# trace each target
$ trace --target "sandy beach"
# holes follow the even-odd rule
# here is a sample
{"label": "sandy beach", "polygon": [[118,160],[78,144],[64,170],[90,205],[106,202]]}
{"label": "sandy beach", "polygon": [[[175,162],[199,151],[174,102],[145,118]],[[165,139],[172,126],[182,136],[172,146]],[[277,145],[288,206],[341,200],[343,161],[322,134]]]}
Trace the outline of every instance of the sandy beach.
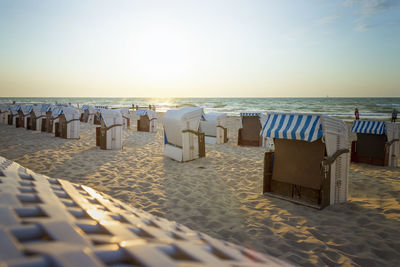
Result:
{"label": "sandy beach", "polygon": [[56,138],[51,134],[31,131],[0,124],[0,155],[16,162],[38,173],[90,186],[136,207],[219,238],[263,252],[302,266],[346,265],[363,266],[400,266],[400,168],[379,167],[362,164],[351,164],[349,175],[349,202],[328,207],[321,211],[262,195],[262,181],[264,148],[240,147],[236,146],[240,117],[228,117],[228,143],[223,145],[206,145],[206,158],[184,163],[179,163],[163,156],[162,114],[158,113],[159,123],[157,133],[136,132],[135,115],[131,115],[133,121],[131,129],[123,131],[123,149],[115,151],[101,150],[95,146],[95,126],[81,123],[79,141]]}

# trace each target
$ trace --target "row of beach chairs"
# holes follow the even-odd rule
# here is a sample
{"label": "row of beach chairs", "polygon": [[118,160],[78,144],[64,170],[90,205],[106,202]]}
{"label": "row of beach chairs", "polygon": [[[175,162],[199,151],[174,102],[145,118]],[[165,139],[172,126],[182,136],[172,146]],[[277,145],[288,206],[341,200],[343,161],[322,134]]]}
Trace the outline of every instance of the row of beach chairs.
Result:
{"label": "row of beach chairs", "polygon": [[[242,126],[238,132],[238,145],[245,146],[259,146],[267,148],[264,156],[263,193],[271,195],[317,208],[323,208],[331,204],[347,201],[348,189],[348,171],[350,161],[385,166],[397,166],[399,154],[399,130],[396,124],[388,122],[370,121],[355,121],[352,130],[357,136],[357,141],[352,142],[350,154],[349,147],[347,126],[342,120],[323,115],[313,114],[276,113],[263,114],[256,112],[242,112],[241,117]],[[166,112],[163,119],[164,141],[164,155],[179,162],[184,162],[201,158],[206,156],[205,144],[222,144],[227,142],[226,114],[220,113],[204,113],[203,108],[193,107],[187,107],[176,110],[170,110]],[[129,110],[125,111],[103,107],[94,107],[95,112],[89,107],[84,108],[79,120],[101,125],[96,130],[96,145],[103,149],[122,149],[122,127],[129,127]],[[139,110],[135,113],[141,117],[138,121],[138,131],[156,132],[156,113],[151,110]],[[53,109],[53,122],[63,125],[63,121],[68,107],[64,107],[62,112],[57,113],[57,109]],[[16,117],[16,124],[22,119]],[[23,120],[28,125],[26,115]],[[59,128],[53,123],[52,128]]]}

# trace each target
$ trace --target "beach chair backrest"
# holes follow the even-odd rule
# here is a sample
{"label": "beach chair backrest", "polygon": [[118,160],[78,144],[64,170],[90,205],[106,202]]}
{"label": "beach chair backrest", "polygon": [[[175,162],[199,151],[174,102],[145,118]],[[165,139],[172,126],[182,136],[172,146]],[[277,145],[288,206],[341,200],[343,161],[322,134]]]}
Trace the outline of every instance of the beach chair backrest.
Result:
{"label": "beach chair backrest", "polygon": [[255,116],[244,116],[242,119],[243,130],[242,131],[242,138],[246,140],[258,140],[260,137],[260,132],[262,127],[259,118]]}
{"label": "beach chair backrest", "polygon": [[325,144],[319,139],[313,142],[309,142],[296,140],[279,139],[275,139],[274,171],[272,177],[273,180],[282,182],[288,184],[294,184],[318,190],[320,190],[322,178],[321,163],[324,159],[325,153]]}

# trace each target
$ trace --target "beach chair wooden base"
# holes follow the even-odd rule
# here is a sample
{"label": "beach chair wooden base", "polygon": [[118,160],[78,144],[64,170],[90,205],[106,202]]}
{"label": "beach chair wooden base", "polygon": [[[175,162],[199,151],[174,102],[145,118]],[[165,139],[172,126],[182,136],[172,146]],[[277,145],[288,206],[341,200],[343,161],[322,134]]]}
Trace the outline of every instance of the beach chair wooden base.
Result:
{"label": "beach chair wooden base", "polygon": [[12,115],[8,115],[7,117],[8,125],[12,125],[13,123],[13,116]]}
{"label": "beach chair wooden base", "polygon": [[321,163],[324,161],[325,153],[325,146],[320,139],[311,143],[303,141],[279,139],[274,139],[276,152],[266,152],[264,159],[264,170],[263,193],[299,204],[319,209],[322,209],[330,204],[330,176],[329,172],[325,173],[321,167]]}

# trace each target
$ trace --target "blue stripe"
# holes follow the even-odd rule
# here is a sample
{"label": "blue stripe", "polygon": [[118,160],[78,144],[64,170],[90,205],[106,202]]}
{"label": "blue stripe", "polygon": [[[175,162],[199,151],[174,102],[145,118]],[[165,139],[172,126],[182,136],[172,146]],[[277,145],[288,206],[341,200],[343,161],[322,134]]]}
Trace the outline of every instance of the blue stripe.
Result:
{"label": "blue stripe", "polygon": [[164,144],[168,144],[167,138],[165,130],[164,131]]}
{"label": "blue stripe", "polygon": [[264,125],[260,135],[263,136],[264,134],[265,127],[266,127],[271,116],[269,114],[266,121],[266,123]]}
{"label": "blue stripe", "polygon": [[306,119],[306,121],[300,133],[300,138],[301,140],[305,140],[305,132],[309,125],[312,117],[309,114]]}
{"label": "blue stripe", "polygon": [[286,115],[282,115],[277,129],[275,130],[275,134],[274,138],[279,138],[279,132],[283,125],[283,123],[286,117]]}
{"label": "blue stripe", "polygon": [[309,134],[308,141],[309,142],[311,141],[315,131],[316,126],[319,121],[319,117],[316,117],[316,119],[313,124]]}
{"label": "blue stripe", "polygon": [[287,125],[283,132],[283,138],[286,139],[287,139],[287,134],[288,130],[291,126],[292,122],[294,118],[294,115],[290,115],[289,118]]}
{"label": "blue stripe", "polygon": [[299,115],[298,118],[297,122],[295,126],[292,131],[292,139],[296,139],[296,133],[303,119],[303,115]]}
{"label": "blue stripe", "polygon": [[277,118],[277,116],[273,116],[271,124],[268,130],[267,131],[267,137],[271,137],[271,132],[275,125]]}

